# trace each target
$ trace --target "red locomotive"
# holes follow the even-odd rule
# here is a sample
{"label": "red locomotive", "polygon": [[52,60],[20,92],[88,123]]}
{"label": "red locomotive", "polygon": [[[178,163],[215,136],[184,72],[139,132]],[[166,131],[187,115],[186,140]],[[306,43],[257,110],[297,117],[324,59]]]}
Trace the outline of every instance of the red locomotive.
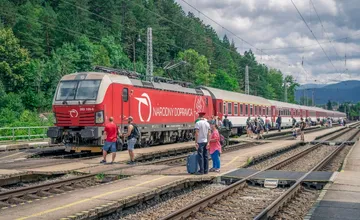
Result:
{"label": "red locomotive", "polygon": [[73,151],[85,151],[100,152],[103,141],[102,136],[105,124],[110,116],[114,116],[114,121],[123,130],[127,129],[126,119],[131,115],[141,132],[139,144],[144,146],[185,141],[193,139],[193,127],[198,112],[205,112],[208,117],[215,115],[221,118],[225,114],[232,121],[234,132],[241,133],[242,128],[246,127],[246,118],[251,117],[270,117],[273,123],[279,113],[283,118],[283,126],[291,126],[291,115],[298,120],[302,117],[310,117],[320,119],[330,117],[335,119],[346,116],[345,114],[312,107],[308,107],[265,99],[261,97],[226,91],[209,87],[189,88],[186,83],[158,77],[154,77],[152,81],[141,80],[141,76],[134,72],[101,67],[96,68],[102,72],[85,72],[70,74],[63,77],[59,83],[53,102],[53,110],[56,120],[54,127],[50,127],[47,133],[53,143],[64,143]]}
{"label": "red locomotive", "polygon": [[157,76],[152,82],[139,80],[140,76],[134,72],[105,68],[101,68],[102,72],[87,72],[70,74],[63,77],[58,86],[53,102],[53,110],[56,119],[55,126],[50,128],[47,133],[53,143],[63,142],[69,146],[75,151],[89,150],[93,151],[101,151],[100,147],[94,148],[94,146],[101,146],[103,142],[102,137],[104,126],[109,117],[113,116],[115,121],[122,129],[126,129],[127,117],[132,116],[142,134],[138,144],[143,146],[189,140],[193,139],[193,126],[198,112],[204,112],[208,115],[213,114],[213,105],[211,95],[206,91],[185,87],[183,82],[171,81]]}

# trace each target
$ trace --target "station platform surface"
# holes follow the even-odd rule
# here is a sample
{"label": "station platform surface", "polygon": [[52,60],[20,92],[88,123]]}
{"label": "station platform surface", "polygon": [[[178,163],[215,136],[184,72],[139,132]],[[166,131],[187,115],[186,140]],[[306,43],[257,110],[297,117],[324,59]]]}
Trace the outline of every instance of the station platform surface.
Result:
{"label": "station platform surface", "polygon": [[[36,172],[37,171],[47,172],[62,171],[87,172],[86,173],[102,172],[106,174],[123,175],[130,175],[130,177],[106,184],[69,192],[51,197],[0,210],[0,219],[52,219],[71,218],[75,217],[78,219],[86,218],[90,215],[94,215],[102,209],[106,209],[121,207],[124,203],[155,193],[184,182],[210,180],[231,171],[239,168],[247,164],[254,157],[259,157],[299,143],[299,140],[280,140],[240,149],[229,153],[223,153],[221,156],[221,172],[198,176],[187,174],[184,164],[178,165],[129,165],[122,163],[128,160],[128,152],[117,152],[117,164],[107,165],[99,164],[101,157],[93,159],[64,164],[54,165],[25,170]],[[172,148],[187,147],[193,147],[193,142],[170,145],[166,145],[148,148],[136,149],[134,153],[139,154],[167,151]],[[309,139],[330,131],[330,129],[322,131],[314,132],[313,136],[308,137]],[[8,172],[7,169],[1,172]]]}
{"label": "station platform surface", "polygon": [[[67,173],[76,170],[80,172],[93,173],[95,172],[106,171],[129,166],[125,164],[129,159],[128,151],[122,151],[117,153],[115,164],[105,166],[99,163],[103,158],[100,156],[96,158],[92,159],[79,160],[77,159],[72,162],[62,163],[56,164],[54,163],[53,165],[46,163],[42,166],[40,161],[39,165],[33,166],[35,167],[29,166],[23,167],[15,166],[17,162],[14,160],[14,172],[18,173],[19,171],[31,173],[42,174],[56,174]],[[146,148],[135,149],[135,158],[141,157],[145,155],[154,155],[162,153],[170,152],[174,152],[184,150],[194,149],[194,142],[183,142],[185,143],[180,143],[165,145],[163,145]],[[326,129],[318,131],[305,135],[305,141],[309,142],[313,140],[318,136],[341,129],[341,127],[333,127],[335,128]],[[276,145],[279,143],[290,143],[287,141],[283,141],[279,140],[275,141],[269,141],[265,140],[264,142],[269,142],[269,145],[263,146],[257,149],[261,149],[253,153],[259,154],[263,153],[260,151],[265,150],[266,146]],[[8,175],[11,169],[7,168],[7,169],[0,170],[0,179],[3,174]],[[252,152],[255,148],[247,148],[248,151]],[[246,156],[238,156],[247,159]],[[254,139],[249,141],[259,141]],[[108,160],[110,160],[110,155],[108,155]],[[226,162],[225,155],[223,161]],[[301,139],[299,138],[294,141],[298,141]]]}
{"label": "station platform surface", "polygon": [[333,183],[326,186],[320,195],[318,200],[311,211],[305,219],[318,220],[331,220],[340,219],[344,220],[349,219],[360,219],[360,142],[357,142],[349,153],[347,157],[344,162],[343,168],[341,172],[337,173]]}
{"label": "station platform surface", "polygon": [[[148,195],[148,194],[158,192],[169,187],[173,187],[180,183],[194,181],[208,181],[218,176],[247,164],[249,158],[272,152],[288,146],[300,143],[297,141],[279,141],[276,143],[270,143],[251,147],[237,150],[230,153],[225,153],[221,155],[221,160],[222,164],[221,173],[210,173],[206,175],[191,175],[186,173],[186,167],[183,165],[174,166],[162,165],[133,166],[119,170],[108,172],[105,174],[112,174],[133,175],[133,176],[103,185],[96,186],[62,194],[49,198],[42,199],[31,203],[0,210],[0,219],[54,219],[69,218],[69,216],[76,216],[79,220],[81,215],[85,216],[98,211],[100,209],[114,207],[119,207],[130,199]],[[115,168],[113,165],[103,165],[96,168],[102,167],[106,169]],[[117,164],[114,166],[129,166],[124,164]]]}
{"label": "station platform surface", "polygon": [[35,141],[36,140],[26,141],[21,141],[15,142],[17,141],[7,142],[0,142],[0,152],[3,151],[18,150],[23,149],[27,149],[39,147],[45,147],[50,146],[49,141],[50,140],[45,139],[40,141],[39,140]]}

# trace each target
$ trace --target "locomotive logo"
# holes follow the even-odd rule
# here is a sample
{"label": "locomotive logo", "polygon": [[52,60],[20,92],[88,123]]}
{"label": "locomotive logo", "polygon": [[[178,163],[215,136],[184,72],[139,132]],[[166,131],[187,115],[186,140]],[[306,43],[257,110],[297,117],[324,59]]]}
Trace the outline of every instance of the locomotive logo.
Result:
{"label": "locomotive logo", "polygon": [[196,96],[195,105],[195,109],[196,113],[203,112],[204,110],[205,105],[204,100],[202,97],[198,96],[197,98]]}
{"label": "locomotive logo", "polygon": [[149,109],[148,118],[147,116],[146,122],[149,122],[151,117],[151,112],[152,108],[151,101],[147,93],[143,93],[140,98],[134,98],[139,101],[138,110],[139,117],[141,122],[144,122],[144,120],[142,116],[141,109],[141,104],[142,104],[146,105]]}
{"label": "locomotive logo", "polygon": [[69,111],[70,115],[70,117],[74,118],[78,117],[78,111],[74,109],[73,109]]}

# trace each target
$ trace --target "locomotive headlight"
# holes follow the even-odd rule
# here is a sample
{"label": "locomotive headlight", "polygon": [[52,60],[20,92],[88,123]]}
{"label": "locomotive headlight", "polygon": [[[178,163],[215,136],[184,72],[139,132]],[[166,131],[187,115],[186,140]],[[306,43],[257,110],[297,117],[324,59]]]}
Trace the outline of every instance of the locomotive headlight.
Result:
{"label": "locomotive headlight", "polygon": [[95,123],[98,124],[104,123],[104,112],[102,111],[98,111],[100,112],[96,112],[95,115]]}

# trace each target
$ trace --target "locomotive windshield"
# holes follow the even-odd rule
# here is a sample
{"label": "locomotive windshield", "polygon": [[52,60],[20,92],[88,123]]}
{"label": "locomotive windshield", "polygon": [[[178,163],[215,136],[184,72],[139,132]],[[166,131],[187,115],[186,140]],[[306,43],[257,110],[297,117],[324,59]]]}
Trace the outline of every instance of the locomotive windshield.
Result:
{"label": "locomotive windshield", "polygon": [[78,100],[96,100],[101,80],[75,80],[71,81],[61,81],[57,92],[56,99],[57,101]]}

